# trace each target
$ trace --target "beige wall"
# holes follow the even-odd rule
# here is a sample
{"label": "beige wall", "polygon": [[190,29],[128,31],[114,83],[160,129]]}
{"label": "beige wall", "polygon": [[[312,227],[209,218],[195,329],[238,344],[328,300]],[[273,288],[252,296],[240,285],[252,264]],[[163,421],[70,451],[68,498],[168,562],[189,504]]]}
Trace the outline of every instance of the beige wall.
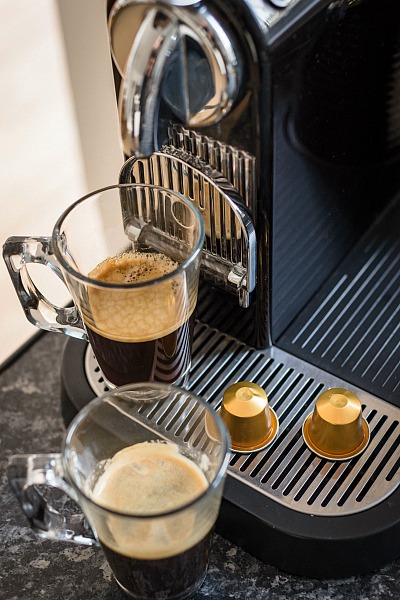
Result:
{"label": "beige wall", "polygon": [[[0,0],[0,107],[0,209],[0,242],[13,235],[50,235],[55,220],[68,205],[88,191],[117,181],[122,159],[118,136],[118,120],[112,80],[105,16],[105,0]],[[0,365],[37,331],[25,318],[2,259],[0,259]],[[70,298],[61,282],[44,267],[35,267],[35,277],[50,299],[61,306]]]}
{"label": "beige wall", "polygon": [[57,0],[64,38],[64,42],[80,137],[85,170],[89,188],[93,189],[116,182],[123,159],[118,133],[119,127],[113,80],[106,21],[106,0]]}

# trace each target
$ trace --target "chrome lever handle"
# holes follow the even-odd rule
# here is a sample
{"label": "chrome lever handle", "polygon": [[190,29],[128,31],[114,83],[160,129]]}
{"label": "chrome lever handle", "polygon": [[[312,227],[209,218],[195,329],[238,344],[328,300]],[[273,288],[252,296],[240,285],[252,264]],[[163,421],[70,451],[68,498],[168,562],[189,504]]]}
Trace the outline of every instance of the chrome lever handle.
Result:
{"label": "chrome lever handle", "polygon": [[148,156],[152,154],[156,146],[155,136],[157,132],[158,105],[160,100],[160,88],[165,69],[166,62],[179,41],[179,23],[165,11],[161,12],[156,8],[152,8],[148,12],[137,33],[126,64],[125,76],[122,82],[119,99],[119,108],[121,136],[124,153],[128,156]]}
{"label": "chrome lever handle", "polygon": [[[153,0],[118,0],[110,13],[109,30],[112,56],[122,78],[119,96],[119,109],[122,146],[126,156],[147,157],[159,149],[158,138],[158,112],[161,94],[179,120],[192,127],[211,125],[219,121],[231,108],[238,95],[243,69],[242,59],[232,32],[226,30],[226,25],[210,8],[187,1],[183,7],[178,1],[169,5]],[[178,91],[174,87],[173,77],[171,87],[161,89],[168,69],[179,78]],[[168,61],[179,45],[179,57],[173,65]],[[199,80],[196,79],[198,64],[200,69]],[[176,91],[180,97],[176,105]]]}

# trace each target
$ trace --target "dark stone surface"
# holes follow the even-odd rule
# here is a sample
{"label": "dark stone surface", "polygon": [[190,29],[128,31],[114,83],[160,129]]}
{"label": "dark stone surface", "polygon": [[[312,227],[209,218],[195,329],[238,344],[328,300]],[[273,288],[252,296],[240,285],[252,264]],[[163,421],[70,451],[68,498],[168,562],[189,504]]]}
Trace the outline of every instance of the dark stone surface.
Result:
{"label": "dark stone surface", "polygon": [[[33,534],[15,499],[9,491],[5,471],[8,456],[17,453],[59,452],[65,429],[60,414],[60,363],[65,339],[62,335],[46,334],[39,339],[0,375],[0,446],[1,450],[0,487],[1,514],[0,525],[0,598],[7,600],[122,600],[126,598],[112,579],[109,567],[99,549],[61,542],[42,540]],[[292,576],[260,562],[217,535],[214,542],[210,568],[204,584],[193,600],[215,599],[254,600],[283,600],[294,598],[301,600],[398,600],[400,596],[400,560],[388,565],[377,573],[340,580],[315,580]]]}

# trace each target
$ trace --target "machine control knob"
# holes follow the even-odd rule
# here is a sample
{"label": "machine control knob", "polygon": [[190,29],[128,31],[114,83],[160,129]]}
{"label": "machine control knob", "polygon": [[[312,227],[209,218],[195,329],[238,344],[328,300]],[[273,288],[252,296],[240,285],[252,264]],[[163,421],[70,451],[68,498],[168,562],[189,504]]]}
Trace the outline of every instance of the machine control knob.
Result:
{"label": "machine control knob", "polygon": [[122,77],[119,99],[122,144],[126,155],[147,156],[158,150],[158,111],[161,97],[180,121],[189,127],[211,125],[219,120],[229,111],[238,95],[242,70],[241,59],[233,36],[222,19],[200,3],[178,2],[163,3],[152,0],[144,2],[137,0],[119,0],[114,4],[109,17],[109,31],[113,60]]}

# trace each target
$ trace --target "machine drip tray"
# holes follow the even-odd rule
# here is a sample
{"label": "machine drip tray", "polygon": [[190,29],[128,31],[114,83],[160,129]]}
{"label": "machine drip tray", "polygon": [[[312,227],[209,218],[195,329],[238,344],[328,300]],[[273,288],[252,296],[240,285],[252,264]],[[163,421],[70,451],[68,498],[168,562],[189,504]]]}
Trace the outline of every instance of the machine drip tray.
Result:
{"label": "machine drip tray", "polygon": [[[218,523],[219,532],[262,560],[289,572],[312,577],[341,577],[371,571],[400,556],[400,409],[354,386],[275,347],[264,350],[256,350],[198,321],[195,330],[192,367],[189,389],[206,399],[217,409],[220,404],[223,391],[228,385],[241,380],[253,381],[264,388],[280,422],[279,434],[273,445],[266,450],[245,455],[233,453],[231,457],[221,513]],[[351,388],[361,400],[364,416],[371,430],[371,440],[364,453],[346,462],[333,462],[317,457],[305,446],[301,431],[303,421],[312,410],[316,399],[323,390],[331,387]],[[70,339],[65,348],[62,371],[62,409],[66,423],[89,400],[105,391],[106,385],[92,352],[86,344]],[[188,415],[188,423],[177,422],[170,425],[178,430],[191,423]]]}

